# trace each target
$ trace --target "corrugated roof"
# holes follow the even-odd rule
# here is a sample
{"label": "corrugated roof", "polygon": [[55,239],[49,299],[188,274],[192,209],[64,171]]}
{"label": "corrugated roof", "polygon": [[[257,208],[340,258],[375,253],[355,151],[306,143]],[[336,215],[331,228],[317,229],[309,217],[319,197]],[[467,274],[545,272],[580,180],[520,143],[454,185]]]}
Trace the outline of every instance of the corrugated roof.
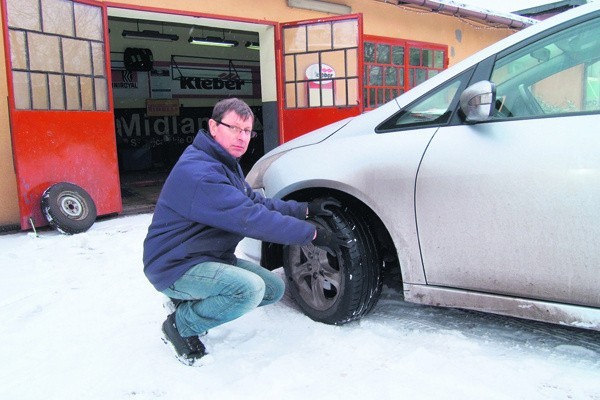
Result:
{"label": "corrugated roof", "polygon": [[451,0],[374,0],[381,2],[393,4],[399,6],[414,7],[429,10],[433,12],[465,19],[491,26],[507,27],[514,29],[522,29],[538,22],[537,20],[525,17],[512,13],[506,13],[477,7]]}
{"label": "corrugated roof", "polygon": [[585,0],[562,0],[564,1],[559,1],[540,5],[538,6],[520,10],[514,10],[513,12],[520,15],[535,15],[554,11],[560,9],[567,9],[586,4],[588,2]]}

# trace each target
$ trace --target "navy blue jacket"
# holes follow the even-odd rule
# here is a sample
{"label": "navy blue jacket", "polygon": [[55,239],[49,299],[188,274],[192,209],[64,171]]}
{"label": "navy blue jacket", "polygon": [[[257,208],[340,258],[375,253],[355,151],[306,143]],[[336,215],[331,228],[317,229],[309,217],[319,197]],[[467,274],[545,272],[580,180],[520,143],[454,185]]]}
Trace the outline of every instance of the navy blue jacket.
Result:
{"label": "navy blue jacket", "polygon": [[268,199],[251,189],[245,179],[237,159],[233,157],[205,131],[201,130],[196,136],[192,145],[188,146],[170,173],[159,196],[144,244],[144,273],[157,290],[161,291],[169,287],[191,267],[204,261],[213,261],[236,265],[235,248],[244,237],[248,237],[281,244],[307,244],[314,238],[315,226],[305,220],[307,207],[306,203]]}

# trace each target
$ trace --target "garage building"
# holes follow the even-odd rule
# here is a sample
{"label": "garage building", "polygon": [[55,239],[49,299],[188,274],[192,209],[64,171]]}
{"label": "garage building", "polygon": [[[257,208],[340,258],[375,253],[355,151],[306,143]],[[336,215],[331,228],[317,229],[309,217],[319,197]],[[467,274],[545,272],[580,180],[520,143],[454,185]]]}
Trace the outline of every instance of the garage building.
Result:
{"label": "garage building", "polygon": [[128,200],[131,188],[146,182],[160,183],[199,129],[205,127],[215,101],[227,96],[240,97],[253,107],[257,118],[255,129],[260,132],[241,162],[246,172],[262,154],[282,143],[324,125],[377,107],[480,49],[534,22],[514,14],[498,14],[449,1],[410,0],[406,1],[349,0],[330,1],[286,0],[195,2],[157,0],[112,2],[85,0],[2,0],[3,63],[0,84],[0,114],[0,230],[27,229],[48,225],[40,206],[43,192],[60,181],[73,183],[90,195],[99,216],[118,214],[134,205]]}

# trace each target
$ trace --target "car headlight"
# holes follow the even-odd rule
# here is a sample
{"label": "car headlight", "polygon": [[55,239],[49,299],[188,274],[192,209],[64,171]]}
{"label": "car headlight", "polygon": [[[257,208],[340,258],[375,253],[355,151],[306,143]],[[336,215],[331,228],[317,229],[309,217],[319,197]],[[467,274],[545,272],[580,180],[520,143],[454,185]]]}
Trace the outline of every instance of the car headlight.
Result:
{"label": "car headlight", "polygon": [[263,178],[265,172],[271,165],[274,162],[282,156],[288,152],[284,151],[273,155],[260,160],[255,164],[248,174],[246,178],[247,181],[253,189],[258,189],[264,187]]}

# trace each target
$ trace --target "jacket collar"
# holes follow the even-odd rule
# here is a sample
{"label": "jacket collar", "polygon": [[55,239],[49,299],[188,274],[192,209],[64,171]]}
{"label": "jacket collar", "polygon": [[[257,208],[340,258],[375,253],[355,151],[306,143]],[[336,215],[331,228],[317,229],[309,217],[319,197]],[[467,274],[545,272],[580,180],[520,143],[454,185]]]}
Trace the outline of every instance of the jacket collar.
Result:
{"label": "jacket collar", "polygon": [[193,142],[193,146],[200,150],[205,152],[212,157],[223,163],[234,171],[238,171],[238,159],[231,156],[218,142],[217,143],[207,130],[201,129],[196,136]]}

